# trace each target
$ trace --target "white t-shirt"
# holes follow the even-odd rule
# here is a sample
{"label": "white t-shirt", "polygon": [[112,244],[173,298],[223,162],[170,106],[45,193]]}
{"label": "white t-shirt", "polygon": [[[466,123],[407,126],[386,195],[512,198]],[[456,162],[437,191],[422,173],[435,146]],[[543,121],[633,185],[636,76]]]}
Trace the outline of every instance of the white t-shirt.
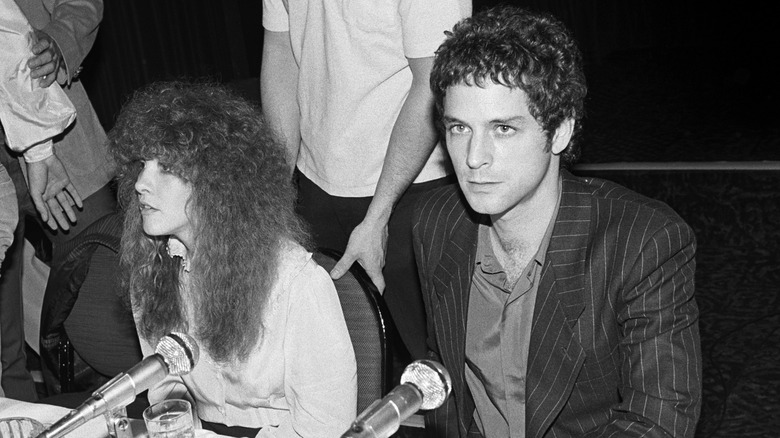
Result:
{"label": "white t-shirt", "polygon": [[[263,0],[263,25],[266,30],[290,33],[293,55],[299,67],[298,102],[301,112],[301,145],[297,166],[303,174],[331,195],[349,197],[373,196],[379,178],[393,126],[411,87],[412,77],[407,58],[431,57],[457,21],[471,13],[468,0],[294,0]],[[422,182],[442,177],[449,173],[449,160],[443,147],[438,144],[415,182]]]}

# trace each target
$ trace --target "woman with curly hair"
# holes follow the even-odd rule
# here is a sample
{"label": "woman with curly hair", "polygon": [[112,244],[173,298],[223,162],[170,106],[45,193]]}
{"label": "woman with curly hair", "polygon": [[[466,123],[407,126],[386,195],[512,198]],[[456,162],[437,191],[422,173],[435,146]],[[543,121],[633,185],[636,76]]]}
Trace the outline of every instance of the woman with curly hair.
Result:
{"label": "woman with curly hair", "polygon": [[139,92],[124,106],[110,135],[110,145],[119,166],[119,199],[126,213],[121,252],[121,262],[145,356],[152,353],[157,341],[172,330],[190,334],[200,346],[200,360],[189,375],[168,379],[149,391],[150,403],[172,398],[189,398],[201,428],[231,436],[340,436],[356,415],[356,367],[354,354],[335,288],[327,273],[310,258],[305,229],[294,213],[295,192],[287,172],[283,150],[260,115],[260,111],[220,86],[185,82],[156,83]]}

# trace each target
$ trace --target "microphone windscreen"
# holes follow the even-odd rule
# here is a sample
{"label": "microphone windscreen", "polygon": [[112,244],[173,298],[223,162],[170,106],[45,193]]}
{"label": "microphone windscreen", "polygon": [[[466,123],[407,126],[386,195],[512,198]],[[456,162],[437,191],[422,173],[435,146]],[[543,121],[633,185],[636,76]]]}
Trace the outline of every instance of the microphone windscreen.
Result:
{"label": "microphone windscreen", "polygon": [[442,365],[437,362],[429,360],[417,360],[408,365],[405,369],[400,380],[401,384],[410,383],[419,389],[423,396],[423,400],[420,409],[428,410],[437,408],[442,405],[450,393],[451,389],[451,379],[449,373]]}
{"label": "microphone windscreen", "polygon": [[156,347],[155,352],[162,356],[168,368],[170,375],[178,376],[187,374],[192,371],[199,359],[199,349],[194,339],[187,334],[176,332],[172,332],[161,338]]}

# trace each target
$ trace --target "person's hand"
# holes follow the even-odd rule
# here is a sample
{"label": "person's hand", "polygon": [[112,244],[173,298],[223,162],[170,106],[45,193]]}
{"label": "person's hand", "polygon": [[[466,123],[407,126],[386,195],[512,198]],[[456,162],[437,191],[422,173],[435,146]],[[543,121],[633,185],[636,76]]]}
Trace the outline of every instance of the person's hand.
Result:
{"label": "person's hand", "polygon": [[64,230],[68,230],[71,223],[76,223],[76,217],[73,207],[83,208],[82,199],[70,180],[68,173],[55,154],[43,160],[27,164],[28,187],[34,204],[44,222],[53,230],[57,230],[58,226]]}
{"label": "person's hand", "polygon": [[333,279],[337,279],[344,275],[356,260],[360,263],[381,294],[385,291],[385,283],[382,271],[385,261],[388,233],[388,228],[386,223],[371,222],[364,220],[351,233],[345,253],[331,271],[330,275]]}
{"label": "person's hand", "polygon": [[62,65],[62,54],[58,45],[49,35],[42,31],[36,29],[35,34],[37,41],[32,47],[32,51],[34,55],[28,62],[28,66],[31,70],[31,78],[35,79],[40,78],[39,83],[40,87],[44,88],[48,87],[56,80],[57,74]]}

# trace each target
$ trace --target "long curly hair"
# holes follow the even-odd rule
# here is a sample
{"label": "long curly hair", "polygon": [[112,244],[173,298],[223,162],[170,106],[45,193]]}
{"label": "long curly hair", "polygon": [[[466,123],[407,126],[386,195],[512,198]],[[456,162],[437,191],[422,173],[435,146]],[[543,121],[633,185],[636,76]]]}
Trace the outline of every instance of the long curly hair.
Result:
{"label": "long curly hair", "polygon": [[[126,212],[121,245],[121,260],[126,288],[138,319],[139,333],[154,345],[158,339],[173,330],[190,331],[215,360],[223,363],[245,360],[262,335],[262,315],[275,282],[281,249],[292,241],[308,247],[308,237],[303,225],[294,212],[295,190],[287,168],[284,151],[256,107],[221,86],[209,83],[176,81],[156,83],[138,91],[122,109],[109,136],[109,144],[118,165],[118,194],[120,204]],[[171,257],[167,251],[168,236],[151,236],[144,233],[138,197],[134,186],[144,161],[153,159],[167,164],[173,173],[192,186],[188,209],[195,236],[196,256],[191,262],[190,280],[195,316],[188,322],[180,288],[180,258]]]}
{"label": "long curly hair", "polygon": [[[575,122],[574,132],[568,146],[562,155],[562,166],[569,166],[579,157],[578,136],[584,114],[584,101],[587,91],[581,53],[575,41],[563,24],[552,16],[504,5],[485,10],[456,24],[451,32],[447,32],[447,38],[437,51],[430,82],[439,115],[443,115],[443,103],[448,87],[460,84],[484,86],[486,80],[512,88],[522,89],[528,96],[530,112],[547,134],[549,143],[554,132],[565,119],[572,118]],[[444,129],[439,118],[439,129]]]}

